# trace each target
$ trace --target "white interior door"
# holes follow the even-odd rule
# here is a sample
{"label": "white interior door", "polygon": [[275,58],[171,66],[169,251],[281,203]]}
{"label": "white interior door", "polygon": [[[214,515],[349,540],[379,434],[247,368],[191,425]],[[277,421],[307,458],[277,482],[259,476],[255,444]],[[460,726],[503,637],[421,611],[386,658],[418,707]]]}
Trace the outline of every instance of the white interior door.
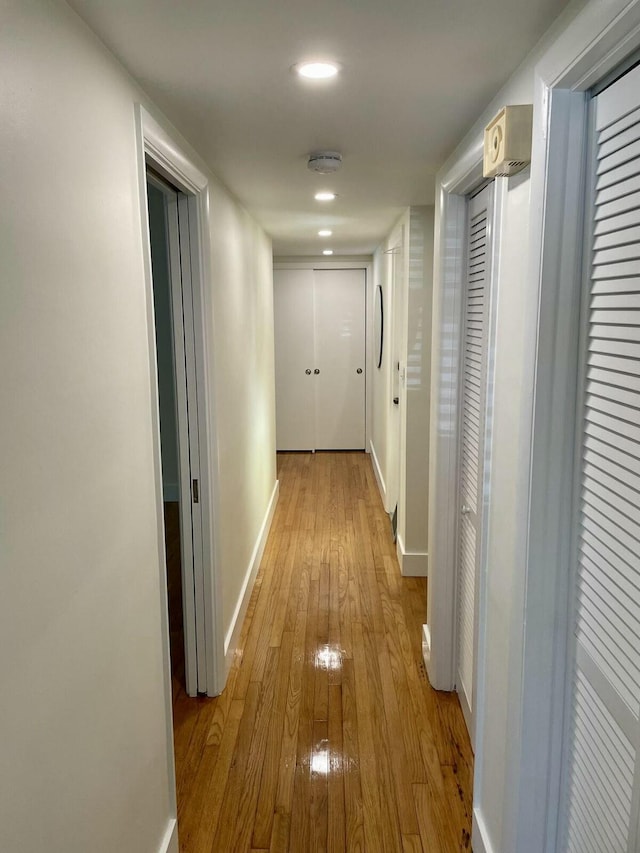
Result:
{"label": "white interior door", "polygon": [[276,390],[276,442],[278,450],[365,449],[366,311],[366,276],[364,270],[298,270],[274,270],[274,311]]}
{"label": "white interior door", "polygon": [[582,316],[583,365],[579,382],[582,397],[577,434],[577,477],[573,595],[573,629],[560,829],[557,850],[575,853],[629,853],[640,849],[639,817],[640,799],[640,519],[640,68],[636,68],[593,99],[594,139],[590,159],[593,187],[587,216],[589,256]]}
{"label": "white interior door", "polygon": [[475,680],[477,649],[477,594],[481,547],[483,492],[485,412],[486,402],[486,376],[489,303],[489,273],[490,259],[488,235],[493,188],[490,184],[471,199],[468,204],[466,285],[463,300],[460,447],[459,459],[457,553],[458,572],[457,581],[457,630],[458,646],[457,688],[472,742],[474,742],[475,703]]}
{"label": "white interior door", "polygon": [[274,317],[276,396],[276,441],[278,450],[314,450],[316,446],[315,431],[315,351],[314,270],[274,270]]}
{"label": "white interior door", "polygon": [[365,449],[365,367],[366,285],[365,270],[314,270],[315,320],[315,359],[316,425],[316,449]]}

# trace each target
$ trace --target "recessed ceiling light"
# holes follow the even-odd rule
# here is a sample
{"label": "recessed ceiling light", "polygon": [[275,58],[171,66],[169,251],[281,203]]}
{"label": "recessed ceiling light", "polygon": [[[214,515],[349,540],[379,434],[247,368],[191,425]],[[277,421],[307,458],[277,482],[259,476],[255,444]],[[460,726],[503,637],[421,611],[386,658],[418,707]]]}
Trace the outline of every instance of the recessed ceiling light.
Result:
{"label": "recessed ceiling light", "polygon": [[300,62],[292,68],[301,76],[308,79],[319,80],[332,78],[337,75],[340,69],[339,65],[333,62],[317,61]]}
{"label": "recessed ceiling light", "polygon": [[320,201],[331,201],[336,198],[336,194],[331,192],[323,191],[315,194],[314,199]]}
{"label": "recessed ceiling light", "polygon": [[332,231],[327,229],[323,229],[318,232],[319,237],[328,237],[332,235]]}
{"label": "recessed ceiling light", "polygon": [[333,255],[333,250],[331,249],[327,249],[323,250],[323,255]]}

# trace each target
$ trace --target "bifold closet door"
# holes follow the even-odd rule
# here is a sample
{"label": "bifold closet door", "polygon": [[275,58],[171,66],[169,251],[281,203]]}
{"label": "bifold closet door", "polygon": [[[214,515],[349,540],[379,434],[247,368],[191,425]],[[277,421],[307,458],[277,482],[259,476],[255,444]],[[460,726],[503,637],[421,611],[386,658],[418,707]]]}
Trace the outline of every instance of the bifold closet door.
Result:
{"label": "bifold closet door", "polygon": [[490,253],[488,243],[488,226],[492,204],[493,188],[490,184],[470,199],[468,205],[466,286],[463,295],[460,441],[458,475],[457,582],[457,689],[472,741],[474,741],[475,700],[475,680],[477,645],[477,594],[482,528],[482,500],[488,323]]}
{"label": "bifold closet door", "polygon": [[315,450],[315,397],[314,296],[314,270],[275,270],[274,275],[274,323],[275,345],[276,409],[276,441],[278,450]]}
{"label": "bifold closet door", "polygon": [[582,398],[576,436],[578,465],[573,592],[573,629],[560,833],[558,850],[576,853],[629,853],[639,850],[640,772],[638,753],[640,737],[640,68],[636,68],[597,96],[592,103],[595,127],[589,165],[594,189],[587,213],[590,255],[582,315],[583,359],[579,385]]}
{"label": "bifold closet door", "polygon": [[274,270],[274,306],[276,393],[276,442],[278,450],[365,449],[365,386],[366,274],[364,270],[297,270]]}
{"label": "bifold closet door", "polygon": [[365,352],[366,292],[365,270],[351,270],[315,270],[314,275],[315,297],[315,330],[316,368],[319,372],[316,376],[316,449],[365,449]]}

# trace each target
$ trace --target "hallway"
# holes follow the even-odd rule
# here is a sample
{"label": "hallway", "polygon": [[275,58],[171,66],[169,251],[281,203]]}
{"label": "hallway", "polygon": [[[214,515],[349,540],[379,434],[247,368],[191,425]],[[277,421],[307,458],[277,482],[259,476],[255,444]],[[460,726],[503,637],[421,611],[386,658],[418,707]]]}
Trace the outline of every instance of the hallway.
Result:
{"label": "hallway", "polygon": [[201,853],[238,853],[242,851],[392,851],[440,853],[470,849],[472,755],[457,696],[433,692],[424,674],[420,643],[426,596],[425,579],[400,577],[389,528],[368,456],[363,453],[278,454],[280,499],[244,626],[240,649],[222,697],[190,700],[179,687],[173,699],[180,850]]}

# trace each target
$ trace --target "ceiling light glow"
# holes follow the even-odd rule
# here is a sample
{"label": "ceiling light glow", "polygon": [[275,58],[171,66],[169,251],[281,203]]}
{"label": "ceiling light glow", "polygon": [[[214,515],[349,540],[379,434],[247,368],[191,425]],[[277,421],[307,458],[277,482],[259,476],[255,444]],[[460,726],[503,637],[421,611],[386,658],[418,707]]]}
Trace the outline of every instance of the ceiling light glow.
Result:
{"label": "ceiling light glow", "polygon": [[301,62],[294,67],[297,73],[301,76],[307,79],[319,80],[328,79],[336,76],[340,69],[336,63],[320,61]]}
{"label": "ceiling light glow", "polygon": [[327,237],[332,236],[332,231],[328,229],[323,229],[318,232],[319,237]]}
{"label": "ceiling light glow", "polygon": [[333,201],[336,197],[335,193],[322,191],[315,194],[314,198],[318,201]]}
{"label": "ceiling light glow", "polygon": [[333,250],[329,249],[325,249],[324,251],[323,249],[323,255],[333,255]]}

